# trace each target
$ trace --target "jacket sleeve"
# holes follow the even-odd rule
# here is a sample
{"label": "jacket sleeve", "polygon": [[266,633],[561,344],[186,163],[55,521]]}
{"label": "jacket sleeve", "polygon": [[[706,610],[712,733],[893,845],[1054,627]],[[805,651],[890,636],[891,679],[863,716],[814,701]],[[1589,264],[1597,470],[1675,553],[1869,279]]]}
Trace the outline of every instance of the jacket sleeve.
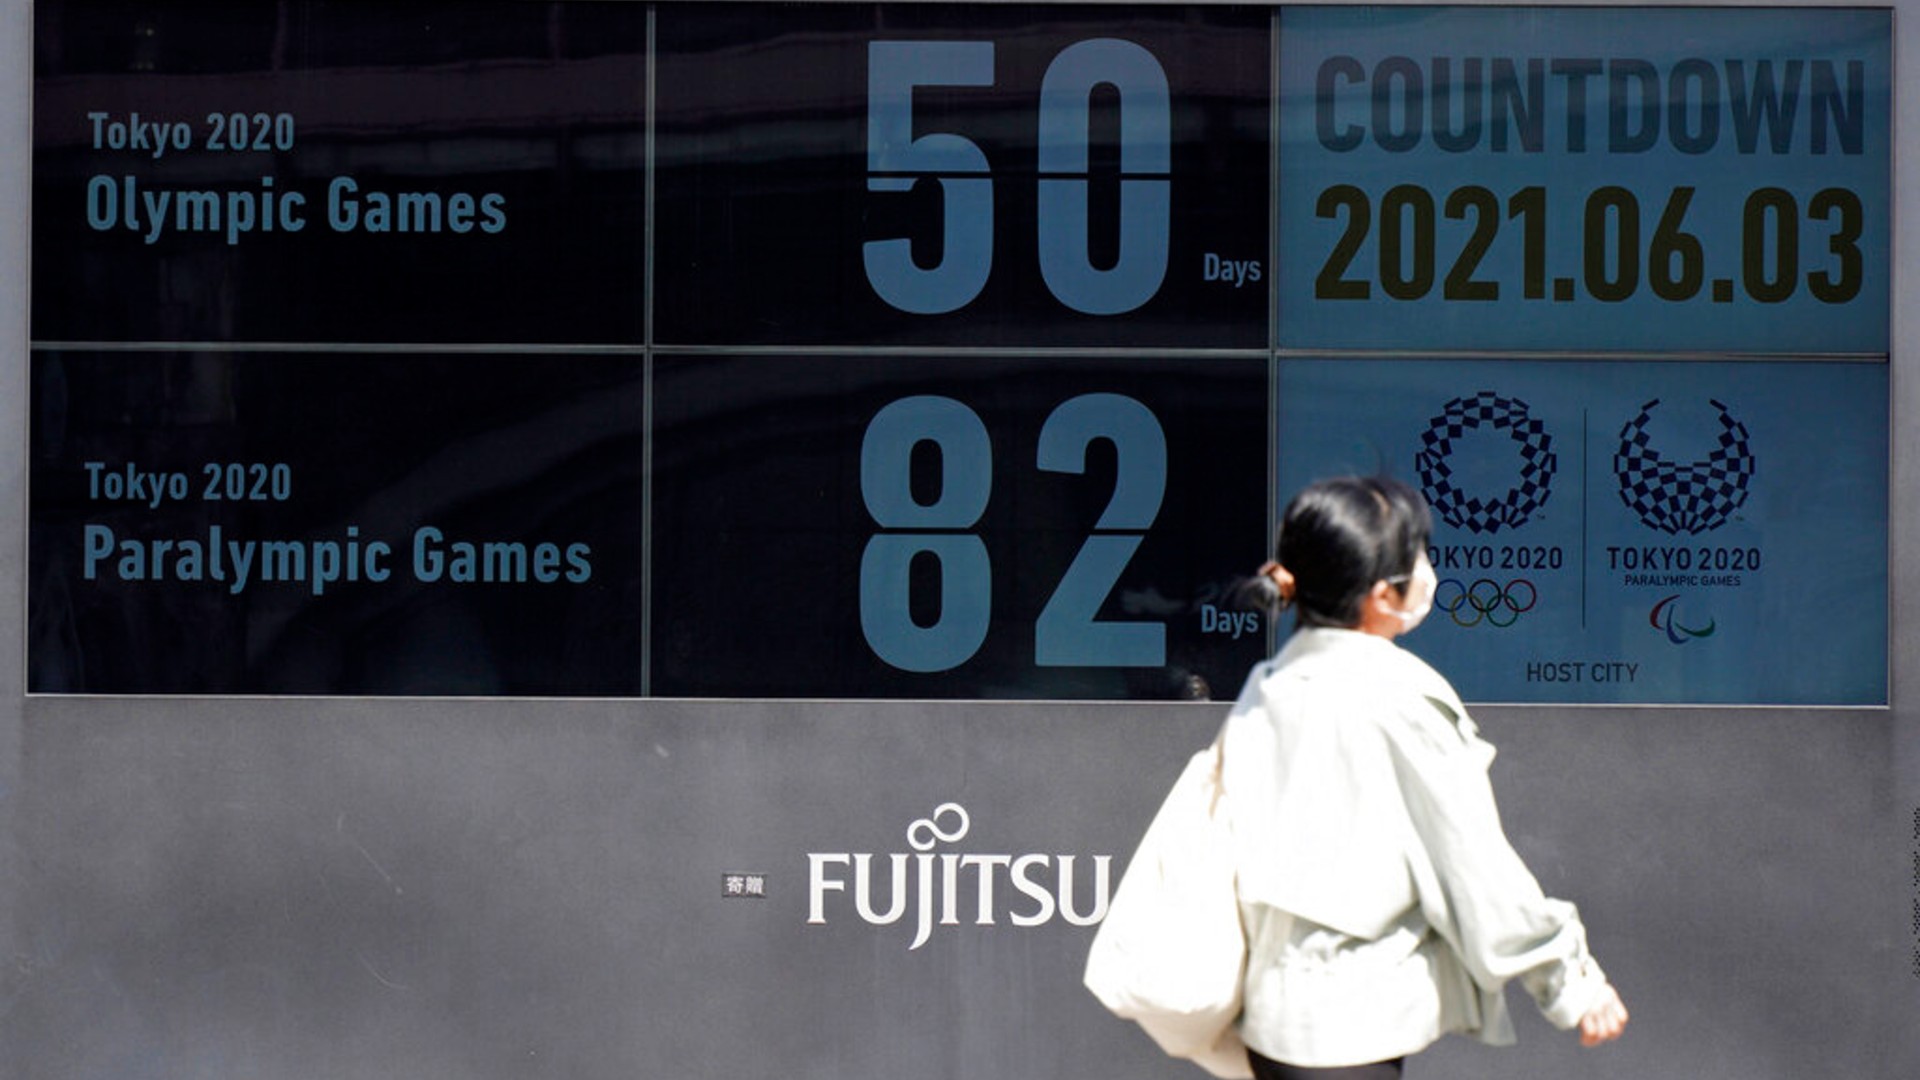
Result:
{"label": "jacket sleeve", "polygon": [[[1498,991],[1509,979],[1518,977],[1548,1020],[1563,1029],[1576,1026],[1606,987],[1606,977],[1588,951],[1585,929],[1573,904],[1546,897],[1504,834],[1487,773],[1494,749],[1475,734],[1469,719],[1447,716],[1431,701],[1421,703],[1389,737],[1395,770],[1415,838],[1408,860],[1427,920],[1447,940],[1475,982],[1488,991]],[[1428,703],[1436,707],[1430,716],[1421,711]]]}

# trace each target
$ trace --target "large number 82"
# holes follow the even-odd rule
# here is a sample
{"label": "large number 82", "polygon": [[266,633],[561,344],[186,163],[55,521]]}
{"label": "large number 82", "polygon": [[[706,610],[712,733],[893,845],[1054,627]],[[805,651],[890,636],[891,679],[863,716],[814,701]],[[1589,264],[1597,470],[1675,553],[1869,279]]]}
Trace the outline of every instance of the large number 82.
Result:
{"label": "large number 82", "polygon": [[[1137,309],[1157,293],[1167,268],[1170,207],[1171,98],[1164,70],[1150,52],[1131,41],[1105,38],[1077,42],[1056,55],[1043,77],[1039,103],[1037,211],[1040,269],[1050,292],[1067,307],[1090,315],[1113,315]],[[939,314],[961,309],[982,291],[991,272],[994,210],[989,161],[977,143],[949,132],[914,136],[912,95],[915,86],[991,86],[994,82],[994,46],[991,42],[879,41],[869,43],[868,190],[903,193],[924,178],[939,185],[943,196],[942,261],[924,268],[913,261],[911,238],[874,239],[863,246],[867,278],[879,296],[894,308],[917,314]],[[1102,84],[1114,86],[1120,97],[1120,191],[1118,259],[1110,269],[1093,266],[1089,246],[1089,151],[1092,92]]]}
{"label": "large number 82", "polygon": [[[928,395],[900,399],[881,409],[868,424],[861,451],[861,491],[868,511],[883,531],[870,539],[860,563],[860,616],[864,635],[877,656],[896,668],[916,672],[948,671],[974,656],[986,639],[991,616],[991,567],[985,544],[972,530],[986,509],[992,486],[992,447],[980,416],[955,399]],[[1081,394],[1061,404],[1046,418],[1038,438],[1036,466],[1044,471],[1083,474],[1087,447],[1096,439],[1110,439],[1117,452],[1116,486],[1102,515],[1035,623],[1035,663],[1041,666],[1158,667],[1165,663],[1165,625],[1159,622],[1098,621],[1096,615],[1159,512],[1167,480],[1166,439],[1155,415],[1137,400],[1112,393]],[[917,624],[910,611],[911,564],[922,555],[936,559],[940,572],[938,616],[928,625]],[[930,442],[940,454],[940,492],[930,504],[916,501],[911,486],[911,459],[916,446]]]}

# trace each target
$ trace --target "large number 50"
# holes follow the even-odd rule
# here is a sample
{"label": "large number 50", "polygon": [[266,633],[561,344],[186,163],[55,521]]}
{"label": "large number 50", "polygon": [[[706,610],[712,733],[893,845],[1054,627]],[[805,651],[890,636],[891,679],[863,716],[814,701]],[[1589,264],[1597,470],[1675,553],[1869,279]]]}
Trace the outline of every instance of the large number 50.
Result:
{"label": "large number 50", "polygon": [[[1133,42],[1102,37],[1079,42],[1058,53],[1043,76],[1039,102],[1037,215],[1041,274],[1052,294],[1071,310],[1109,316],[1134,310],[1154,297],[1169,261],[1171,98],[1164,70],[1150,52]],[[994,212],[989,162],[977,143],[951,133],[913,134],[913,91],[916,86],[991,86],[994,82],[994,46],[991,42],[879,41],[869,44],[868,188],[875,192],[905,192],[923,178],[939,185],[942,193],[941,262],[928,268],[914,263],[910,237],[868,241],[863,249],[867,276],[878,296],[897,309],[918,314],[950,313],[972,301],[983,289],[991,272]],[[1111,85],[1119,94],[1121,176],[1117,260],[1111,268],[1094,267],[1091,258],[1088,191],[1091,96],[1099,85]]]}
{"label": "large number 50", "polygon": [[[991,567],[984,541],[971,531],[985,510],[991,491],[992,447],[979,415],[953,398],[917,395],[890,403],[870,420],[861,451],[861,491],[869,513],[884,531],[870,538],[861,561],[860,606],[862,630],[873,652],[893,667],[916,672],[948,671],[971,658],[983,644],[990,624]],[[1097,438],[1111,440],[1118,456],[1114,490],[1100,519],[1039,615],[1035,627],[1035,663],[1041,666],[1158,667],[1165,662],[1165,625],[1157,622],[1097,621],[1096,615],[1159,512],[1168,475],[1164,432],[1151,411],[1131,397],[1087,393],[1064,402],[1047,417],[1038,436],[1036,467],[1046,471],[1077,474],[1085,472],[1087,447]],[[913,561],[923,555],[933,558],[940,569],[938,617],[922,626],[910,614],[910,574]],[[920,443],[929,443],[940,453],[939,494],[931,503],[918,503],[911,489],[911,457]]]}

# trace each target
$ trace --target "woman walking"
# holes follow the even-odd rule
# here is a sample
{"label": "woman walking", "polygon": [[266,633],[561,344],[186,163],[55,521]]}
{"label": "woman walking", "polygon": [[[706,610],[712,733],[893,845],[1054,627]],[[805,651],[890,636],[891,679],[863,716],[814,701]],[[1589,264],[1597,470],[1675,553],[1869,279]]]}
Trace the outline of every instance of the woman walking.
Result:
{"label": "woman walking", "polygon": [[1277,602],[1296,611],[1297,627],[1278,654],[1251,672],[1227,725],[1221,779],[1234,829],[1248,958],[1240,1032],[1258,1080],[1393,1080],[1407,1057],[1452,1031],[1500,1045],[1515,1040],[1501,988],[1517,977],[1549,1020],[1593,1046],[1619,1037],[1628,1019],[1624,1004],[1588,951],[1585,929],[1573,905],[1546,897],[1503,834],[1487,775],[1494,754],[1445,678],[1392,641],[1418,624],[1430,607],[1437,582],[1426,552],[1432,524],[1423,498],[1404,484],[1385,478],[1341,478],[1314,483],[1293,499],[1283,515],[1274,560],[1260,569]]}

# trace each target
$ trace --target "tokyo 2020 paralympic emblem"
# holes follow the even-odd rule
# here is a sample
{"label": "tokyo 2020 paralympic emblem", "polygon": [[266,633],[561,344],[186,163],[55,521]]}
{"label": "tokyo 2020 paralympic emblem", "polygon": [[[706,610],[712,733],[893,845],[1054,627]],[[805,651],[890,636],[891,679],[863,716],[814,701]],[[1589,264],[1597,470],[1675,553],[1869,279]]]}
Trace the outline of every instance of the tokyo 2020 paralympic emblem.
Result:
{"label": "tokyo 2020 paralympic emblem", "polygon": [[1669,462],[1652,446],[1646,429],[1659,398],[1644,404],[1638,414],[1623,427],[1614,466],[1623,502],[1649,527],[1670,534],[1698,534],[1721,527],[1744,504],[1756,466],[1746,427],[1718,400],[1709,401],[1718,412],[1719,433],[1716,446],[1705,461],[1682,463]]}
{"label": "tokyo 2020 paralympic emblem", "polygon": [[[1415,466],[1430,505],[1447,525],[1474,533],[1496,533],[1503,528],[1516,528],[1526,522],[1548,498],[1558,459],[1542,423],[1530,416],[1527,402],[1483,390],[1473,396],[1451,400],[1430,423],[1415,457]],[[1465,492],[1457,486],[1450,462],[1456,443],[1466,432],[1484,427],[1506,431],[1519,448],[1521,465],[1514,485],[1505,492],[1493,497]]]}

